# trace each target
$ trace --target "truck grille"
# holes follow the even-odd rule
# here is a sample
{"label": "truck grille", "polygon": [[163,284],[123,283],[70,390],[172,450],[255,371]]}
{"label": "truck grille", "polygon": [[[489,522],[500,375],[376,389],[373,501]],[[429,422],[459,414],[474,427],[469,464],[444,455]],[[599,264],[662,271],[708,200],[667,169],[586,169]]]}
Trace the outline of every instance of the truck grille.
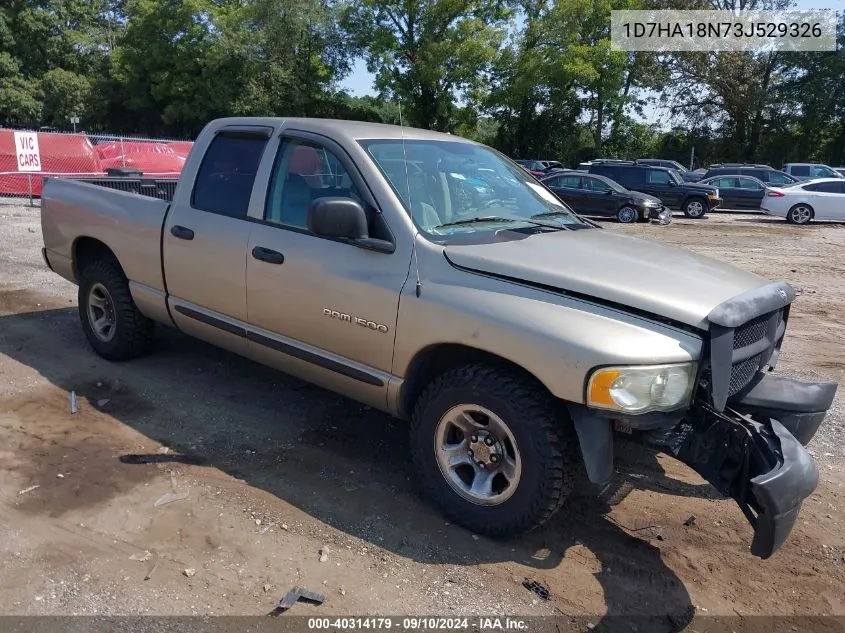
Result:
{"label": "truck grille", "polygon": [[740,392],[749,383],[760,368],[762,353],[732,366],[728,395],[732,396]]}
{"label": "truck grille", "polygon": [[774,350],[783,336],[785,328],[784,314],[782,310],[777,310],[757,317],[736,328],[733,334],[733,361],[731,367],[728,393],[729,397],[738,393],[747,386],[754,376],[765,364],[771,357]]}
{"label": "truck grille", "polygon": [[735,330],[734,335],[734,349],[739,349],[755,343],[763,338],[766,334],[766,328],[768,321],[773,314],[769,313],[756,318],[746,323]]}

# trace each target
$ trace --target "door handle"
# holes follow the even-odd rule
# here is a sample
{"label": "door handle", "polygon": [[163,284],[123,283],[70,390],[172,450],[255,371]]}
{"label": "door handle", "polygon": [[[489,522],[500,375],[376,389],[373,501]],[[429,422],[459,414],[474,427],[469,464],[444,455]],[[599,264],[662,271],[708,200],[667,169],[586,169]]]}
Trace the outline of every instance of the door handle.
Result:
{"label": "door handle", "polygon": [[172,235],[180,239],[188,240],[192,240],[194,237],[194,232],[190,229],[179,225],[175,225],[171,227],[170,231]]}
{"label": "door handle", "polygon": [[266,247],[257,246],[252,249],[252,256],[256,259],[269,263],[276,264],[282,264],[284,261],[284,255],[277,251],[265,248]]}

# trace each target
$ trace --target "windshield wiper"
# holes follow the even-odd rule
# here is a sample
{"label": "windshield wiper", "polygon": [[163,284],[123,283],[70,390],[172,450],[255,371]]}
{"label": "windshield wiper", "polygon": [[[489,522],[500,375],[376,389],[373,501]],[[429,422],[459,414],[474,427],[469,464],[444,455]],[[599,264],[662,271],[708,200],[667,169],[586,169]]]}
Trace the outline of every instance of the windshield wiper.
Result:
{"label": "windshield wiper", "polygon": [[[575,217],[581,222],[586,225],[601,228],[598,224],[579,215],[571,211],[565,210],[561,210],[559,211],[549,211],[529,216],[535,220],[541,218],[552,217],[562,215]],[[561,224],[555,226],[566,226],[574,229],[574,225],[565,225]]]}
{"label": "windshield wiper", "polygon": [[439,225],[433,228],[439,228],[484,222],[521,222],[539,226],[561,230],[569,230],[566,225],[558,223],[540,221],[530,218],[498,216],[477,216],[475,217],[461,219]]}

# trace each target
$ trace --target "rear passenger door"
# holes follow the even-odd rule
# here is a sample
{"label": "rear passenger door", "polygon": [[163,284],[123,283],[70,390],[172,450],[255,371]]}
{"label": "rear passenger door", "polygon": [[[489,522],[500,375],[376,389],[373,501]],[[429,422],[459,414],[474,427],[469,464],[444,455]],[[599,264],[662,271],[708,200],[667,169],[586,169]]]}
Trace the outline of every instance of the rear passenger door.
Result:
{"label": "rear passenger door", "polygon": [[553,193],[562,200],[577,213],[588,213],[584,193],[585,193],[581,187],[581,176],[572,174],[567,175],[559,176],[546,181],[546,185],[551,189]]}
{"label": "rear passenger door", "polygon": [[707,183],[716,187],[719,191],[719,195],[722,199],[722,203],[719,209],[737,209],[741,208],[741,193],[739,189],[738,177],[734,176],[723,176]]}
{"label": "rear passenger door", "polygon": [[802,189],[812,193],[808,196],[808,200],[814,211],[814,218],[818,220],[836,220],[840,221],[845,220],[845,188],[842,182],[832,181],[807,184]]}
{"label": "rear passenger door", "polygon": [[591,213],[604,216],[614,216],[619,206],[618,196],[612,190],[609,194],[610,187],[600,179],[586,176],[582,178],[582,185],[584,190],[584,194]]}
{"label": "rear passenger door", "polygon": [[246,253],[252,223],[246,218],[259,164],[272,132],[272,127],[240,126],[221,129],[210,142],[203,157],[190,195],[175,200],[167,217],[162,236],[163,262],[170,310],[175,324],[186,333],[239,353],[244,353],[247,349],[243,326],[246,319]]}
{"label": "rear passenger door", "polygon": [[755,210],[760,208],[765,193],[765,189],[760,183],[753,179],[748,177],[737,177],[739,187],[737,190],[737,198],[738,208]]}

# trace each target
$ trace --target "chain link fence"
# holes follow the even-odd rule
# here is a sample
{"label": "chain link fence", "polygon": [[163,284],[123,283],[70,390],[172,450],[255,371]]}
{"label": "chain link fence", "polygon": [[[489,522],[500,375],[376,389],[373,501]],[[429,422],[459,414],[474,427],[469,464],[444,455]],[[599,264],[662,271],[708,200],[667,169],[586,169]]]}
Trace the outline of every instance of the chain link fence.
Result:
{"label": "chain link fence", "polygon": [[113,188],[166,198],[171,195],[193,142],[176,139],[152,138],[108,134],[78,133],[0,128],[0,204],[39,204],[45,178],[68,178],[82,180]]}

